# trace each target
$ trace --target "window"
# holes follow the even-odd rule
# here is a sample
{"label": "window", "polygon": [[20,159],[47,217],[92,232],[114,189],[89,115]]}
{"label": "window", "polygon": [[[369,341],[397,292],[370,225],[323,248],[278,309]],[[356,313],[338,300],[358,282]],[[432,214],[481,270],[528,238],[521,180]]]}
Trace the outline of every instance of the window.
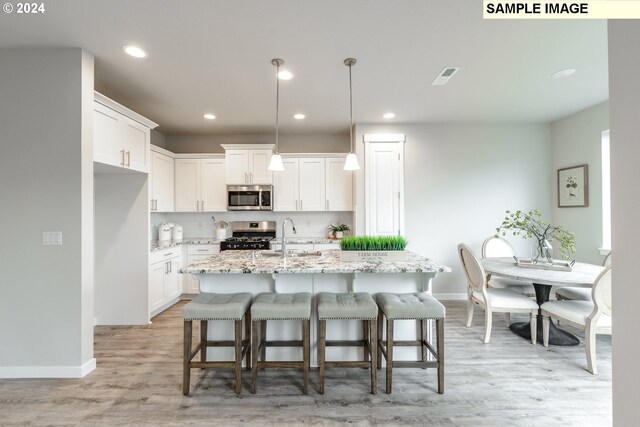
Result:
{"label": "window", "polygon": [[602,237],[602,246],[600,249],[602,254],[606,254],[610,252],[611,248],[611,202],[610,179],[610,147],[609,130],[607,130],[602,132],[601,142],[602,164],[602,228],[603,232]]}

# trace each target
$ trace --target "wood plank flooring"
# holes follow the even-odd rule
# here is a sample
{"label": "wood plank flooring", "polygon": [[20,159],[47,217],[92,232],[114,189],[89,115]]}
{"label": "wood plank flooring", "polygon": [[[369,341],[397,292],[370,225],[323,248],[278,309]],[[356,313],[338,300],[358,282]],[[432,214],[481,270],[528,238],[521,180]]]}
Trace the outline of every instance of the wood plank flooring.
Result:
{"label": "wood plank flooring", "polygon": [[[291,369],[260,371],[257,395],[249,394],[250,374],[243,370],[243,391],[238,398],[233,392],[234,374],[232,370],[204,371],[193,370],[191,395],[186,397],[181,394],[182,368],[182,302],[154,318],[149,327],[97,327],[95,341],[96,370],[81,380],[0,380],[0,425],[95,425],[99,426],[218,425],[330,425],[348,423],[352,425],[382,425],[531,426],[611,426],[611,337],[598,337],[598,376],[588,374],[583,344],[576,347],[552,347],[534,346],[508,331],[501,315],[494,316],[494,326],[490,344],[482,344],[483,312],[477,309],[472,328],[463,327],[465,302],[447,302],[446,339],[446,382],[444,395],[437,394],[436,369],[394,369],[394,391],[392,395],[384,394],[384,371],[379,371],[378,395],[368,394],[370,377],[367,370],[349,369],[327,369],[325,395],[319,395],[317,370],[312,371],[310,393],[306,396],[301,394],[302,372]],[[513,314],[512,321],[525,320]]]}

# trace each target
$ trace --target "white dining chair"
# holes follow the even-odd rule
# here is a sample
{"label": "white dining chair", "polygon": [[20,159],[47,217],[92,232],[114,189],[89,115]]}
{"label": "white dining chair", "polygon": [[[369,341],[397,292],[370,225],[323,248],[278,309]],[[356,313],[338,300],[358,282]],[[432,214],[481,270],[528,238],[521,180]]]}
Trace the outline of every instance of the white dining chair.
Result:
{"label": "white dining chair", "polygon": [[[555,294],[557,300],[571,300],[592,301],[592,288],[582,287],[568,286],[556,289]],[[602,265],[607,267],[611,266],[611,252],[605,257]]]}
{"label": "white dining chair", "polygon": [[612,331],[611,279],[611,268],[609,265],[597,278],[592,289],[592,301],[571,300],[549,301],[543,304],[541,308],[544,346],[548,348],[550,318],[561,321],[574,327],[585,331],[585,345],[588,370],[593,374],[597,374],[596,351],[596,334],[603,334],[611,335]]}
{"label": "white dining chair", "polygon": [[[482,258],[497,257],[514,257],[516,256],[514,248],[506,239],[494,235],[485,239],[482,245]],[[507,288],[529,296],[535,296],[535,290],[531,282],[527,282],[496,277],[490,277],[488,284],[489,287],[498,288]]]}
{"label": "white dining chair", "polygon": [[467,321],[466,326],[470,327],[473,319],[474,305],[482,307],[485,311],[485,334],[483,339],[484,343],[489,343],[492,327],[492,316],[494,312],[509,313],[529,313],[531,318],[531,336],[532,344],[536,345],[538,304],[524,295],[506,288],[487,288],[487,276],[482,265],[470,248],[462,242],[458,247],[458,254],[463,267],[468,285],[468,298]]}

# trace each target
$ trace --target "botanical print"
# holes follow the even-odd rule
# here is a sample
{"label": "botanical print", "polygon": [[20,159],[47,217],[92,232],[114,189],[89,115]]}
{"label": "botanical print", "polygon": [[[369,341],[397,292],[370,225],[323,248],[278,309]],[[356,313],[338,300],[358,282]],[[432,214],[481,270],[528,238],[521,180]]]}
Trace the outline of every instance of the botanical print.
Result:
{"label": "botanical print", "polygon": [[588,206],[588,165],[582,165],[558,170],[558,207],[584,207]]}

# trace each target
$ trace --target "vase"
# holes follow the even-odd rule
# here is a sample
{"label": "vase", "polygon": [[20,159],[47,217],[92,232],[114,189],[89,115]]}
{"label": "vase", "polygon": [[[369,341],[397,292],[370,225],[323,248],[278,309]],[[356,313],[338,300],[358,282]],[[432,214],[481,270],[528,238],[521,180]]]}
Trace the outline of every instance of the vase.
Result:
{"label": "vase", "polygon": [[543,239],[536,242],[531,248],[531,262],[535,264],[542,263],[553,264],[553,259],[552,254],[553,248],[547,239]]}

